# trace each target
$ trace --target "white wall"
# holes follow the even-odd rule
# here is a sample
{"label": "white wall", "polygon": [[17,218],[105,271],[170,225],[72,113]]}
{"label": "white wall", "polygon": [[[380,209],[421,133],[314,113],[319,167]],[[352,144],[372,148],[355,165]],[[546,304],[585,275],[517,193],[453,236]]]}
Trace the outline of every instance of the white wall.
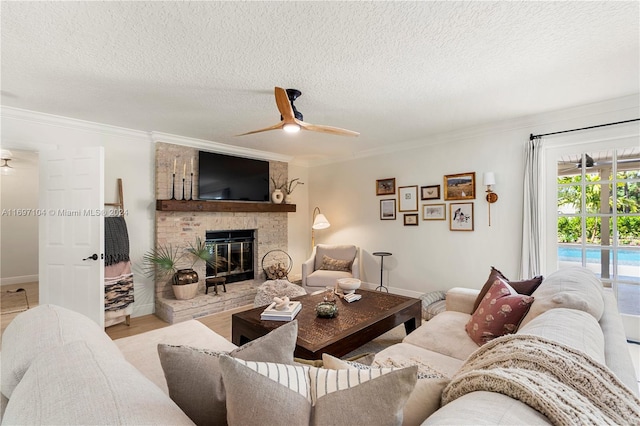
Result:
{"label": "white wall", "polygon": [[[123,178],[124,204],[128,214],[126,218],[130,241],[130,252],[133,266],[135,291],[134,316],[152,313],[154,308],[154,284],[141,273],[141,256],[153,246],[153,222],[155,211],[153,164],[153,145],[148,133],[129,130],[75,120],[18,110],[2,108],[2,146],[6,149],[22,149],[36,152],[60,147],[103,146],[105,154],[105,202],[114,202],[117,196],[116,179]],[[2,232],[2,278],[5,278],[5,262],[10,262],[6,248],[17,243],[15,238]],[[24,252],[37,251],[37,244]],[[3,229],[5,224],[3,216],[2,221]]]}
{"label": "white wall", "polygon": [[[377,155],[312,168],[309,172],[310,206],[319,206],[332,224],[330,228],[316,233],[316,242],[333,244],[352,243],[361,247],[364,282],[380,283],[379,259],[370,253],[377,251],[389,251],[394,255],[385,259],[384,281],[397,292],[415,296],[433,290],[444,290],[456,286],[480,288],[485,282],[492,264],[510,278],[517,279],[519,273],[522,226],[522,190],[524,147],[531,133],[539,134],[640,117],[637,95],[620,99],[483,127],[467,131],[412,142],[408,149],[381,152]],[[444,175],[476,171],[475,228],[474,232],[453,232],[449,230],[449,211],[446,221],[422,221],[420,212],[419,226],[403,226],[403,214],[398,212],[396,221],[380,221],[379,216],[379,201],[388,197],[375,195],[375,179],[395,177],[397,186],[442,184]],[[499,201],[491,206],[491,227],[488,226],[488,208],[482,183],[482,174],[487,171],[495,171],[496,183],[493,189],[499,196]]]}
{"label": "white wall", "polygon": [[2,212],[0,219],[0,259],[0,284],[5,285],[38,281],[38,217],[32,212],[38,208],[38,154],[30,151],[24,151],[12,149],[13,159],[7,163],[13,168],[13,174],[0,177],[0,208]]}

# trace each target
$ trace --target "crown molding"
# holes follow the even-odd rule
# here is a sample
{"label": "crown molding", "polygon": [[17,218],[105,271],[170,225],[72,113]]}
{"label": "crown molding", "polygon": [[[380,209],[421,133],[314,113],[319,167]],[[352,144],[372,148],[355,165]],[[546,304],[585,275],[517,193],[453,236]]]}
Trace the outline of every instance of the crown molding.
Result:
{"label": "crown molding", "polygon": [[117,137],[135,139],[149,141],[149,134],[148,132],[120,127],[99,123],[34,111],[4,106],[0,107],[0,118],[24,121],[31,123],[90,132]]}
{"label": "crown molding", "polygon": [[150,134],[153,143],[167,143],[191,147],[219,153],[244,157],[289,163],[293,160],[293,156],[288,156],[265,151],[257,150],[229,145],[211,141],[152,131]]}

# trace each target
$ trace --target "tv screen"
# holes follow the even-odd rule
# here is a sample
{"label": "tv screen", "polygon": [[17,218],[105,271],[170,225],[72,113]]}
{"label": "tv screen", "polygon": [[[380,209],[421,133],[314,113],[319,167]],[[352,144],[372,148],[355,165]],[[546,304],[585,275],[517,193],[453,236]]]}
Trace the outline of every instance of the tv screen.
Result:
{"label": "tv screen", "polygon": [[206,200],[232,200],[255,201],[269,201],[269,161],[258,160],[200,151],[199,156],[199,199]]}

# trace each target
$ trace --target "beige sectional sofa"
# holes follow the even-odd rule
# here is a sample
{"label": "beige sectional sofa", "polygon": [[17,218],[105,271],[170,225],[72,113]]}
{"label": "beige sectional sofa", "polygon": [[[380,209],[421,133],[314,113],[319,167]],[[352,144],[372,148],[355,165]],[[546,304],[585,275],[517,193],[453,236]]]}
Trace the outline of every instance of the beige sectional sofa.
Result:
{"label": "beige sectional sofa", "polygon": [[[628,349],[621,318],[612,292],[603,289],[599,280],[588,270],[581,268],[571,268],[558,271],[547,277],[532,295],[535,299],[529,311],[522,321],[516,334],[538,336],[580,350],[609,368],[634,394],[638,395],[638,384]],[[480,347],[465,333],[465,324],[469,321],[471,312],[479,291],[465,288],[453,288],[447,292],[446,301],[447,310],[425,323],[399,343],[376,354],[373,364],[385,364],[390,359],[406,363],[418,359],[453,378],[472,353]],[[524,403],[497,392],[477,391],[467,394],[443,406],[425,421],[424,425],[463,424],[505,425],[524,424],[551,424],[548,418]]]}
{"label": "beige sectional sofa", "polygon": [[[170,398],[157,351],[158,343],[182,345],[230,352],[235,346],[197,321],[178,323],[165,328],[114,341],[87,318],[56,306],[43,305],[19,315],[6,329],[2,343],[1,387],[4,411],[2,424],[192,424],[192,422]],[[441,373],[438,392],[431,387],[418,394],[430,399],[415,411],[435,410],[423,424],[550,424],[549,418],[524,403],[497,392],[479,391],[470,392],[439,408],[439,391],[478,347],[463,330],[477,296],[478,290],[455,288],[447,293],[447,310],[424,324],[399,343],[379,352],[373,364],[387,365],[390,360],[396,365],[421,364]],[[638,389],[620,318],[613,295],[602,288],[593,274],[581,270],[557,272],[548,277],[533,295],[535,300],[517,333],[539,336],[585,352],[592,358],[608,366],[619,379],[637,394]],[[420,413],[408,413],[405,406],[405,419],[421,422]],[[411,407],[421,405],[415,393]]]}

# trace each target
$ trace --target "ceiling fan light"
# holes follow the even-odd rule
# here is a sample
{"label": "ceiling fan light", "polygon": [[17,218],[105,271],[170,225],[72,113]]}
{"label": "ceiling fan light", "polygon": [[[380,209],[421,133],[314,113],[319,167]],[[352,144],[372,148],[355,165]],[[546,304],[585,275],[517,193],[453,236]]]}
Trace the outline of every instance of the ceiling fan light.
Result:
{"label": "ceiling fan light", "polygon": [[292,133],[296,133],[300,131],[300,127],[298,124],[292,123],[286,123],[285,125],[284,123],[283,129],[285,132]]}

